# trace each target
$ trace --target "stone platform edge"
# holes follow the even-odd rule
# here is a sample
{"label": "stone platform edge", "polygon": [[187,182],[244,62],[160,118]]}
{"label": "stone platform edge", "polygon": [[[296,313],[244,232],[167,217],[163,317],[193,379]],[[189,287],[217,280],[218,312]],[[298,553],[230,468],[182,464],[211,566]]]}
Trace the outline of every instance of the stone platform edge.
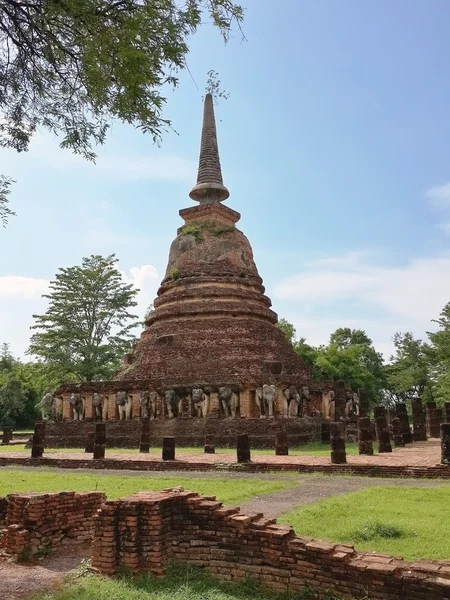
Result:
{"label": "stone platform edge", "polygon": [[222,471],[256,473],[279,472],[287,471],[301,473],[320,473],[330,475],[350,475],[386,478],[405,477],[423,479],[429,479],[450,478],[450,466],[443,465],[429,466],[403,466],[361,465],[344,464],[340,465],[312,465],[285,463],[225,463],[189,462],[181,460],[167,461],[157,460],[153,461],[109,459],[60,459],[41,457],[43,458],[25,458],[0,456],[0,467],[14,465],[40,467],[44,466],[56,468],[67,469],[119,470],[142,471],[209,471],[224,472]]}

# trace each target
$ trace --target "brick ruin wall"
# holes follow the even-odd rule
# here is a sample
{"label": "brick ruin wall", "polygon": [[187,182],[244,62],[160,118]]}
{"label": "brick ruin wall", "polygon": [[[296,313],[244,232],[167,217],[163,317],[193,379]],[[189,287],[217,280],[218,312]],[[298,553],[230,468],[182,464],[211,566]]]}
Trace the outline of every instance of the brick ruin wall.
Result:
{"label": "brick ruin wall", "polygon": [[57,547],[66,539],[81,541],[91,540],[93,533],[93,518],[97,511],[107,498],[102,492],[77,493],[73,492],[61,492],[52,494],[39,494],[35,493],[19,494],[11,494],[6,498],[0,498],[0,546],[6,553],[21,556],[27,554],[31,556],[44,549]]}
{"label": "brick ruin wall", "polygon": [[383,554],[356,552],[352,546],[325,542],[297,536],[289,525],[281,525],[259,513],[241,514],[238,507],[225,507],[212,496],[201,496],[194,492],[169,490],[162,492],[141,492],[124,499],[107,501],[101,492],[80,493],[66,492],[51,494],[12,494],[0,502],[1,545],[8,554],[21,555],[27,547],[34,553],[49,546],[56,547],[67,538],[78,540],[92,540],[92,564],[101,574],[112,575],[124,569],[134,573],[150,572],[157,576],[163,575],[167,566],[173,562],[206,568],[216,579],[238,582],[251,578],[272,591],[301,594],[310,587],[316,598],[329,598],[331,593],[362,599],[369,597],[373,600],[444,600],[450,598],[450,562],[425,560],[409,562]]}
{"label": "brick ruin wall", "polygon": [[106,502],[96,515],[92,556],[93,567],[110,576],[123,568],[134,573],[148,572],[161,576],[170,562],[186,563],[204,568],[218,579],[239,582],[252,578],[270,590],[280,592],[303,593],[308,586],[312,588],[316,598],[330,598],[330,592],[362,599],[369,597],[373,600],[399,600],[448,599],[450,595],[450,561],[423,561],[413,563],[382,554],[356,552],[352,546],[318,541],[309,538],[297,537],[289,525],[280,525],[260,514],[241,514],[238,507],[225,507],[213,497],[201,496],[193,492],[142,492],[125,499]]}
{"label": "brick ruin wall", "polygon": [[[235,447],[237,434],[249,433],[251,448],[274,449],[276,432],[281,430],[286,431],[290,447],[301,445],[313,441],[321,441],[321,419],[308,417],[300,419],[194,419],[156,419],[150,421],[150,435],[151,445],[161,447],[163,436],[174,436],[178,447],[203,446],[206,435],[212,436],[217,447]],[[94,431],[95,423],[91,421],[67,421],[46,425],[45,446],[50,447],[63,447],[84,448],[88,433]],[[106,421],[107,447],[139,447],[141,428],[141,419],[118,421]]]}

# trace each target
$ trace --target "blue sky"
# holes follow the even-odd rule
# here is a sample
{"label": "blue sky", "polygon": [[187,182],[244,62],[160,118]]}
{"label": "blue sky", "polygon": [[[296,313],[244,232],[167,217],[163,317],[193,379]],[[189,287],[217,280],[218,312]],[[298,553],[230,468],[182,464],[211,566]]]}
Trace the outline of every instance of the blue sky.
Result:
{"label": "blue sky", "polygon": [[160,149],[152,145],[151,139],[125,125],[115,124],[95,166],[58,148],[58,141],[45,133],[36,137],[27,155],[0,149],[0,171],[17,179],[10,201],[17,215],[0,235],[0,340],[9,342],[15,354],[22,357],[27,347],[32,313],[44,311],[46,304],[40,297],[59,267],[79,264],[83,255],[116,253],[125,278],[141,288],[139,309],[143,313],[152,300],[165,269],[169,246],[181,222],[177,211],[192,204],[187,194],[195,181],[202,109],[201,98],[207,71],[214,68],[231,98],[220,103],[216,113],[224,181],[232,194],[227,204],[243,214],[239,225],[252,243],[258,267],[277,313],[295,323],[298,334],[313,344],[326,343],[331,332],[341,325],[366,329],[380,351],[390,354],[393,332],[410,330],[422,338],[450,296],[450,37],[450,5],[447,1],[377,0],[334,2],[328,0],[242,0],[247,9],[244,30],[248,41],[242,42],[237,31],[226,47],[214,29],[206,25],[192,40],[188,64],[195,82],[184,72],[177,91],[168,93],[166,112],[178,134],[168,132]]}

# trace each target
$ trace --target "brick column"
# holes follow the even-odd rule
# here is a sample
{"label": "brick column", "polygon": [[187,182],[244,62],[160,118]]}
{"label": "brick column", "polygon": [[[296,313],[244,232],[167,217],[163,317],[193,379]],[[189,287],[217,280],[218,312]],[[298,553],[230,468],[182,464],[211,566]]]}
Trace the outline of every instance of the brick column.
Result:
{"label": "brick column", "polygon": [[71,394],[69,393],[65,393],[62,395],[63,401],[63,421],[70,420],[74,419],[73,418],[73,414],[72,407],[70,404],[70,398]]}
{"label": "brick column", "polygon": [[118,411],[116,403],[116,395],[113,391],[107,395],[107,399],[104,400],[108,402],[108,420],[116,420],[118,417],[116,413],[116,411]]}
{"label": "brick column", "polygon": [[381,406],[374,407],[374,414],[376,430],[376,434],[379,448],[378,449],[379,453],[393,452],[391,447],[389,431],[386,418],[386,411],[385,407]]}
{"label": "brick column", "polygon": [[31,458],[41,458],[44,452],[45,438],[45,422],[41,421],[35,423],[34,432],[32,440]]}
{"label": "brick column", "polygon": [[450,423],[450,402],[445,402],[444,405],[444,417],[445,423]]}
{"label": "brick column", "polygon": [[105,457],[106,437],[106,424],[98,422],[95,425],[95,432],[93,454],[93,459],[102,459]]}
{"label": "brick column", "polygon": [[13,438],[13,429],[10,427],[4,427],[3,430],[2,441],[2,445],[8,445]]}
{"label": "brick column", "polygon": [[84,407],[84,419],[87,420],[92,420],[94,419],[94,415],[93,400],[93,394],[83,394],[82,399],[83,397]]}
{"label": "brick column", "polygon": [[450,465],[450,423],[444,423],[440,425],[441,441],[441,464]]}
{"label": "brick column", "polygon": [[369,417],[362,417],[357,420],[358,433],[359,451],[359,455],[373,455],[373,440],[371,423]]}
{"label": "brick column", "polygon": [[276,432],[275,451],[275,455],[280,456],[286,456],[289,454],[288,445],[288,438],[287,434],[285,430],[280,430]]}
{"label": "brick column", "polygon": [[346,464],[346,454],[344,433],[344,427],[342,422],[330,422],[330,434],[331,456],[331,464]]}
{"label": "brick column", "polygon": [[249,438],[248,434],[238,434],[237,437],[237,463],[246,463],[251,461],[251,457],[250,448]]}
{"label": "brick column", "polygon": [[427,434],[430,437],[436,438],[440,437],[440,423],[438,417],[436,403],[434,402],[427,402],[426,405]]}
{"label": "brick column", "polygon": [[163,437],[162,456],[162,460],[175,460],[175,437]]}
{"label": "brick column", "polygon": [[401,429],[400,421],[401,420],[397,417],[393,419],[392,426],[392,435],[395,448],[396,447],[404,447],[405,445],[404,436]]}
{"label": "brick column", "polygon": [[405,403],[396,403],[396,415],[400,422],[400,429],[405,444],[412,443],[413,439],[410,428],[409,419],[407,412],[407,408]]}
{"label": "brick column", "polygon": [[150,449],[150,420],[147,416],[146,418],[141,418],[141,429],[140,440],[139,453],[149,453]]}
{"label": "brick column", "polygon": [[427,441],[426,427],[426,423],[425,414],[422,403],[421,398],[413,398],[411,401],[412,412],[413,430],[413,435],[414,441]]}

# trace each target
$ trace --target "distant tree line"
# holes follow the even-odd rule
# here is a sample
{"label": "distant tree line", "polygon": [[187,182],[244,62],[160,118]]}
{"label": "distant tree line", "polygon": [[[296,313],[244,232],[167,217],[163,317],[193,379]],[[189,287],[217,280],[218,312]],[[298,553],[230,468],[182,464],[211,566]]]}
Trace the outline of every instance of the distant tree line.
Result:
{"label": "distant tree line", "polygon": [[304,338],[297,338],[294,326],[285,319],[280,319],[278,326],[284,333],[294,349],[312,370],[313,378],[317,381],[343,380],[355,390],[361,388],[366,389],[371,405],[379,403],[389,406],[419,396],[425,401],[434,400],[438,405],[450,400],[450,301],[443,309],[438,319],[431,321],[438,325],[437,332],[427,332],[427,341],[415,338],[411,332],[395,333],[393,337],[394,353],[386,362],[381,353],[377,352],[370,337],[362,329],[339,328],[331,335],[328,344],[315,347],[308,344]]}
{"label": "distant tree line", "polygon": [[[110,379],[120,367],[122,358],[136,343],[135,330],[141,324],[132,312],[136,305],[137,290],[123,280],[115,255],[105,257],[94,255],[83,259],[81,265],[60,269],[49,287],[47,311],[42,315],[34,315],[33,333],[28,352],[34,361],[23,362],[13,357],[7,342],[0,346],[0,426],[29,427],[38,415],[34,407],[46,392],[51,392],[64,382],[86,381]],[[450,400],[450,302],[436,319],[437,331],[429,334],[426,342],[415,338],[411,332],[396,333],[393,337],[395,353],[387,362],[376,350],[370,337],[362,329],[339,328],[331,335],[328,344],[316,347],[309,345],[304,338],[296,338],[295,327],[284,318],[277,323],[293,348],[311,369],[313,379],[320,382],[342,380],[354,390],[361,388],[366,389],[371,405],[381,403],[388,405],[419,395],[425,401],[433,399],[439,404]]]}

